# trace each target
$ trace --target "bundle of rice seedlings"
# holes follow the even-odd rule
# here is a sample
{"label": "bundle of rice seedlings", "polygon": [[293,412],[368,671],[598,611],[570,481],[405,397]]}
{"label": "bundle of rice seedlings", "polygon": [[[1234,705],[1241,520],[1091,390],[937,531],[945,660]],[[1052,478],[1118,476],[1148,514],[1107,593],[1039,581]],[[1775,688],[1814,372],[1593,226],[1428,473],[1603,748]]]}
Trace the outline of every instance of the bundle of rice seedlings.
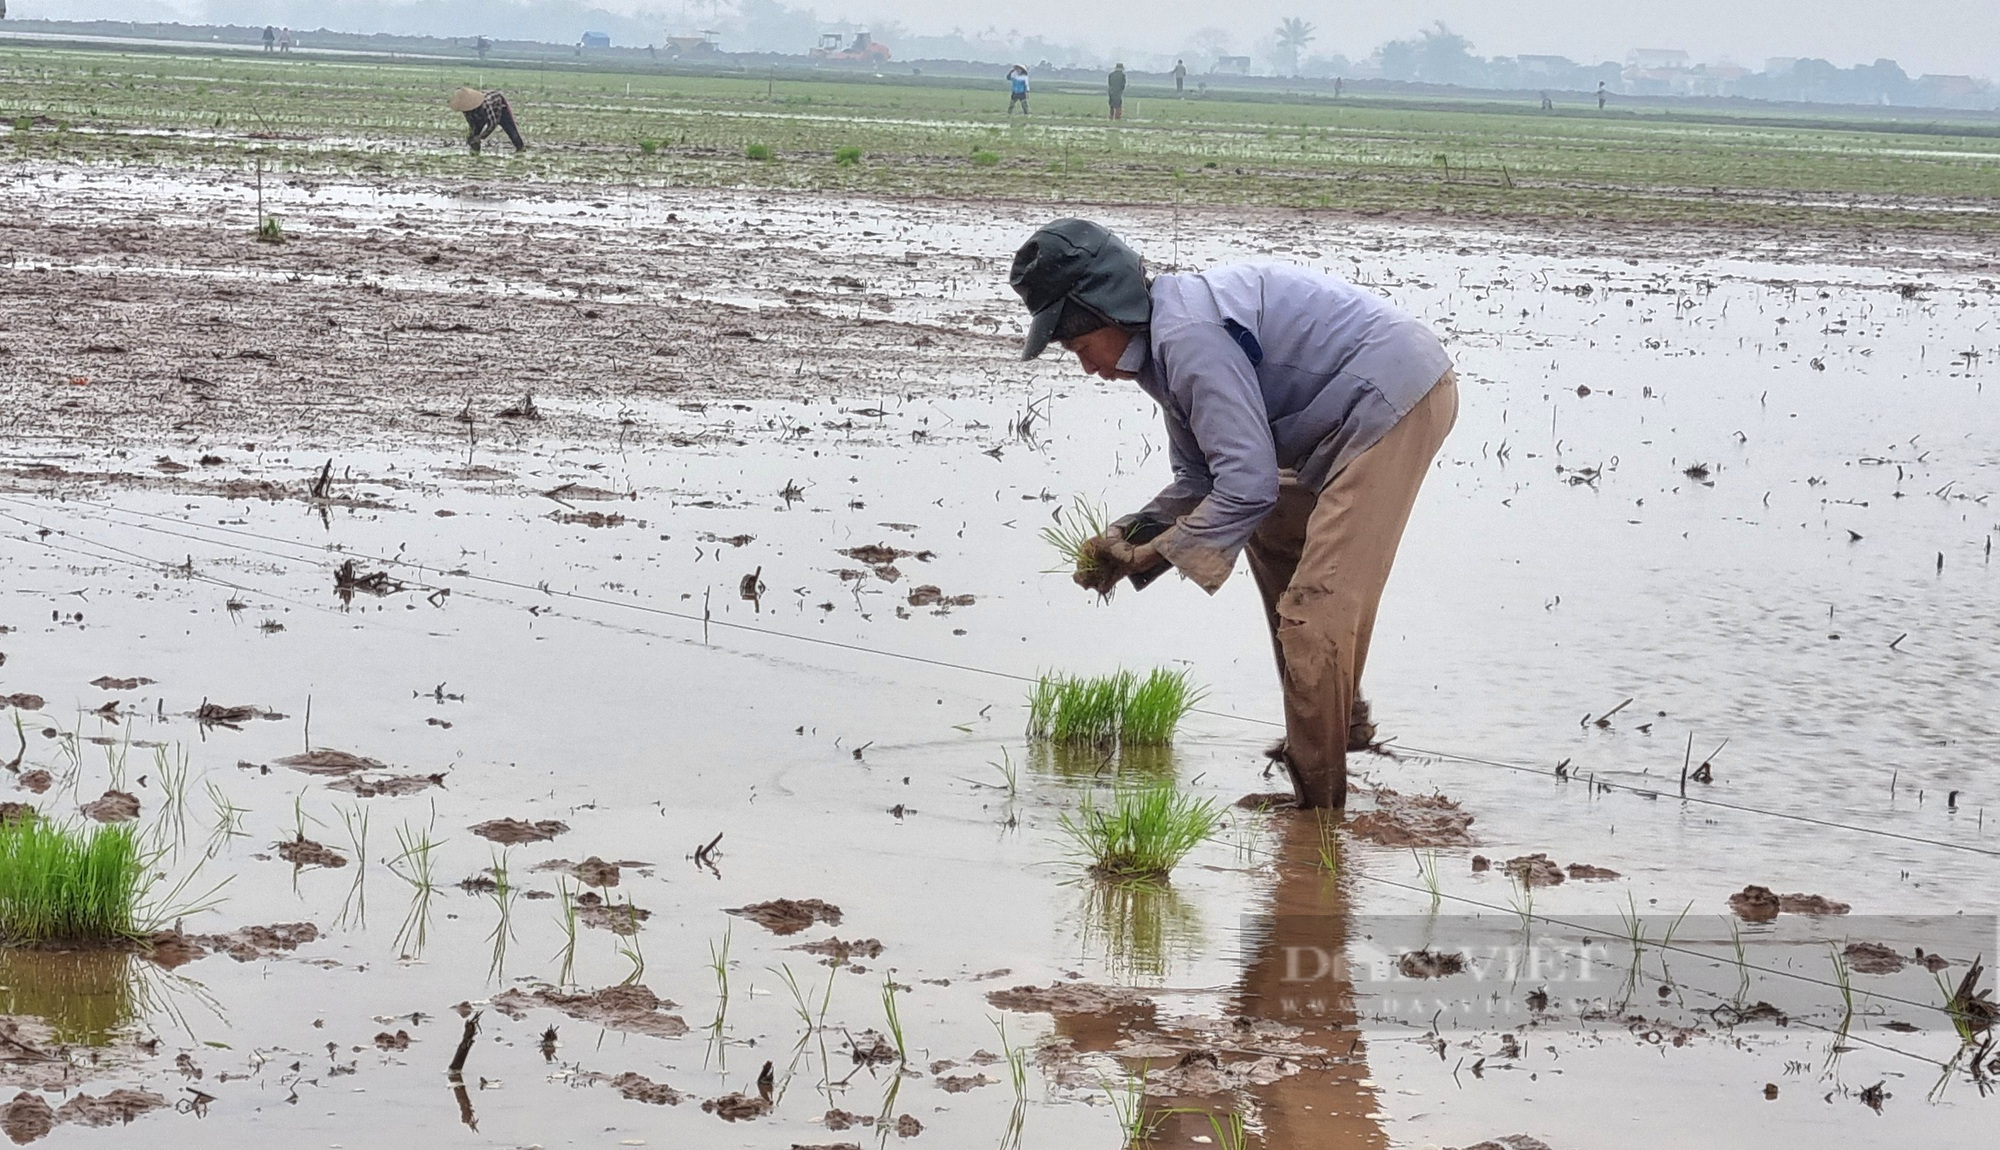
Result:
{"label": "bundle of rice seedlings", "polygon": [[28,816],[0,825],[0,945],[29,946],[118,942],[141,934],[139,903],[148,886],[147,863],[132,825],[117,824],[79,828]]}
{"label": "bundle of rice seedlings", "polygon": [[1029,696],[1029,736],[1034,739],[1072,745],[1143,747],[1170,745],[1179,723],[1201,698],[1201,691],[1190,683],[1187,672],[1156,669],[1142,680],[1126,669],[1105,676],[1069,676],[1049,673],[1039,677]]}
{"label": "bundle of rice seedlings", "polygon": [[1126,706],[1137,678],[1127,670],[1103,676],[1042,675],[1030,694],[1030,737],[1058,743],[1109,746],[1116,743]]}
{"label": "bundle of rice seedlings", "polygon": [[1118,789],[1107,808],[1087,795],[1075,815],[1063,814],[1059,823],[1078,853],[1090,861],[1089,870],[1095,877],[1116,881],[1164,882],[1186,854],[1218,831],[1223,817],[1214,800],[1192,796],[1176,790],[1170,782]]}
{"label": "bundle of rice seedlings", "polygon": [[1059,508],[1055,515],[1055,525],[1041,529],[1041,538],[1057,551],[1061,558],[1061,565],[1050,569],[1049,573],[1079,573],[1090,576],[1102,569],[1102,561],[1093,542],[1107,530],[1109,525],[1108,510],[1101,505],[1094,505],[1080,496],[1074,499],[1068,513]]}
{"label": "bundle of rice seedlings", "polygon": [[1179,723],[1201,698],[1203,692],[1191,684],[1186,670],[1171,671],[1156,669],[1134,687],[1126,700],[1120,717],[1119,734],[1121,743],[1128,746],[1160,746],[1170,744]]}

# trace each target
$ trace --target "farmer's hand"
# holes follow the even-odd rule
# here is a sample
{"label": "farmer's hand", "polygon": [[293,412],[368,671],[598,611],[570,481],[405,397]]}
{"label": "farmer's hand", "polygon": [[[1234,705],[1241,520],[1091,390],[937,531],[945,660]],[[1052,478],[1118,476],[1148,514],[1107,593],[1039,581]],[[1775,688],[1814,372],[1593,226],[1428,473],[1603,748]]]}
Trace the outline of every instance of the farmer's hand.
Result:
{"label": "farmer's hand", "polygon": [[1166,563],[1151,543],[1133,545],[1124,541],[1122,532],[1115,528],[1093,541],[1089,553],[1093,560],[1086,571],[1081,565],[1074,579],[1080,585],[1106,595],[1124,578],[1150,573]]}

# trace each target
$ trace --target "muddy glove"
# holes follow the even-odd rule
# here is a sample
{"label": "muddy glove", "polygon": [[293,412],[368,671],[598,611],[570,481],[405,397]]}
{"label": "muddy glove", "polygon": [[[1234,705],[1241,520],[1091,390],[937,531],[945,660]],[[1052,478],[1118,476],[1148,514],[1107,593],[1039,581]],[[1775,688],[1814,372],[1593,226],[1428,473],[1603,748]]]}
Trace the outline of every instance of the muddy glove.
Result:
{"label": "muddy glove", "polygon": [[1122,518],[1086,544],[1073,580],[1079,585],[1108,597],[1119,581],[1129,578],[1136,589],[1142,589],[1168,566],[1149,542],[1165,529],[1162,524],[1135,515]]}

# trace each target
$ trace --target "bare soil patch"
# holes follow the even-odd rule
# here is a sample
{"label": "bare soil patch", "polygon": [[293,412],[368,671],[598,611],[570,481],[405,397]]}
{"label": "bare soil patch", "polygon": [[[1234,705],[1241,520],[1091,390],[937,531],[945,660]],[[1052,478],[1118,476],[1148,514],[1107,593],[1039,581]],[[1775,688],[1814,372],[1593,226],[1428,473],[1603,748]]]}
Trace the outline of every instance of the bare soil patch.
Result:
{"label": "bare soil patch", "polygon": [[1473,845],[1469,831],[1475,817],[1464,811],[1457,802],[1442,795],[1406,795],[1388,788],[1378,788],[1373,792],[1376,808],[1353,816],[1348,822],[1348,830],[1358,838],[1389,847],[1443,847]]}
{"label": "bare soil patch", "polygon": [[580,1021],[592,1022],[610,1029],[673,1039],[686,1034],[689,1028],[683,1019],[668,1012],[677,1007],[675,1003],[660,998],[644,985],[633,984],[610,987],[586,994],[569,994],[547,987],[539,988],[530,994],[514,988],[495,996],[491,1000],[494,1008],[516,1019],[523,1018],[527,1009],[548,1006]]}
{"label": "bare soil patch", "polygon": [[473,834],[503,845],[510,845],[551,840],[569,829],[566,824],[556,820],[545,820],[530,822],[509,817],[480,823],[469,828]]}
{"label": "bare soil patch", "polygon": [[843,917],[838,907],[818,899],[793,900],[789,899],[778,899],[726,910],[730,914],[746,918],[780,936],[795,934],[819,922],[838,927]]}
{"label": "bare soil patch", "polygon": [[280,858],[298,867],[311,866],[331,868],[345,867],[348,860],[337,852],[319,843],[305,838],[301,835],[294,839],[279,844],[276,849]]}
{"label": "bare soil patch", "polygon": [[1778,894],[1765,887],[1752,884],[1730,896],[1728,902],[1730,907],[1739,917],[1752,922],[1771,922],[1781,913],[1821,916],[1847,914],[1851,909],[1849,905],[1811,894]]}
{"label": "bare soil patch", "polygon": [[139,817],[141,808],[138,798],[130,793],[110,789],[100,797],[80,807],[86,817],[101,823],[113,823],[133,821]]}

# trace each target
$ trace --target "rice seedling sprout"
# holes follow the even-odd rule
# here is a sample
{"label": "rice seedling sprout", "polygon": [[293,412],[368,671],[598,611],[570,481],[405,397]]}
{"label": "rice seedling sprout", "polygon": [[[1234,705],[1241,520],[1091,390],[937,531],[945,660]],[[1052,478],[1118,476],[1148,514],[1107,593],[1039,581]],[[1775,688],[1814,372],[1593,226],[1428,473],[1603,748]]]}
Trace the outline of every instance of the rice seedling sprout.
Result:
{"label": "rice seedling sprout", "polygon": [[1025,1100],[1028,1051],[1012,1044],[1007,1033],[1004,1017],[988,1019],[997,1029],[1004,1060],[1007,1066],[1017,1105]]}
{"label": "rice seedling sprout", "polygon": [[1107,807],[1086,795],[1077,812],[1060,816],[1059,825],[1079,853],[1090,860],[1090,872],[1097,877],[1117,881],[1166,881],[1172,870],[1187,854],[1218,831],[1223,817],[1214,800],[1181,793],[1170,783],[1118,788]]}
{"label": "rice seedling sprout", "polygon": [[902,1027],[895,998],[897,987],[892,976],[885,976],[882,992],[882,999],[888,1030],[897,1052],[899,1063],[908,1063],[908,1054]]}
{"label": "rice seedling sprout", "polygon": [[559,914],[558,922],[564,932],[565,944],[555,957],[560,958],[562,963],[558,981],[560,986],[574,985],[574,961],[578,938],[579,919],[575,897],[576,892],[567,879],[558,879]]}
{"label": "rice seedling sprout", "polygon": [[1413,856],[1416,860],[1420,877],[1430,896],[1430,909],[1434,913],[1438,910],[1441,902],[1441,885],[1438,870],[1438,857],[1435,849],[1420,853],[1412,849]]}

